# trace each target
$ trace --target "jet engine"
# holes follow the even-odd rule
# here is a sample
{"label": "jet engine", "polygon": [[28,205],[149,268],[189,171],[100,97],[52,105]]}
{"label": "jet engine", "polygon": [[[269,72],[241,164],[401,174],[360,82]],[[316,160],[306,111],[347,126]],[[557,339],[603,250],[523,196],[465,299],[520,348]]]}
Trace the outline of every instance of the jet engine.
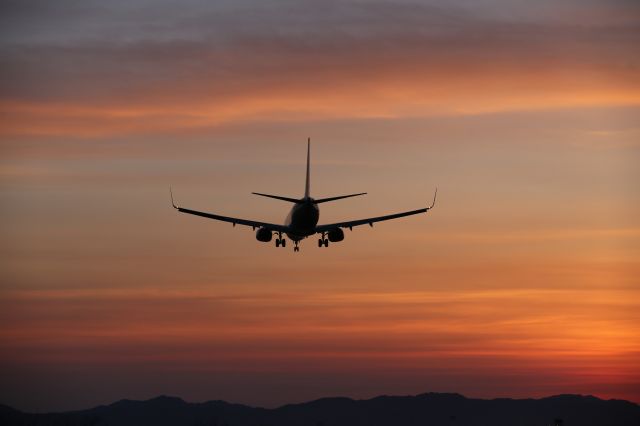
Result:
{"label": "jet engine", "polygon": [[340,242],[340,241],[344,240],[344,233],[342,229],[340,228],[335,228],[330,230],[329,230],[327,234],[329,241],[334,242]]}
{"label": "jet engine", "polygon": [[272,240],[272,231],[269,230],[262,227],[257,230],[256,235],[256,239],[259,241],[264,242],[268,242]]}

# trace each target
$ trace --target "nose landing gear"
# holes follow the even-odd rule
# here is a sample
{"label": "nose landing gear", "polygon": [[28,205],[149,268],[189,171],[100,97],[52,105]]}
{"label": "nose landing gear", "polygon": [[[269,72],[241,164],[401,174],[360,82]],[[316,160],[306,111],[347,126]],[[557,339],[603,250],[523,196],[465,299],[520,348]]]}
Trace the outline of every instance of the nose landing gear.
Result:
{"label": "nose landing gear", "polygon": [[294,241],[295,246],[294,247],[294,252],[299,252],[298,241]]}

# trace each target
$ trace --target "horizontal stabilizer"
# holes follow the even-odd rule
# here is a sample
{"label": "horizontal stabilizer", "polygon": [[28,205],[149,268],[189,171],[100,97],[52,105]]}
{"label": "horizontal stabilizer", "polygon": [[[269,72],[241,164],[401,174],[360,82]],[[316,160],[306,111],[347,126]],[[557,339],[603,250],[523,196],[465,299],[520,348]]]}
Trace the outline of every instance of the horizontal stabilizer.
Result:
{"label": "horizontal stabilizer", "polygon": [[346,198],[358,196],[362,195],[366,195],[368,193],[356,193],[358,194],[354,194],[339,196],[326,198],[315,200],[313,201],[316,203],[322,203]]}
{"label": "horizontal stabilizer", "polygon": [[252,194],[271,198],[294,203],[298,203],[302,201],[301,200],[288,197],[266,194],[262,193],[252,192]]}

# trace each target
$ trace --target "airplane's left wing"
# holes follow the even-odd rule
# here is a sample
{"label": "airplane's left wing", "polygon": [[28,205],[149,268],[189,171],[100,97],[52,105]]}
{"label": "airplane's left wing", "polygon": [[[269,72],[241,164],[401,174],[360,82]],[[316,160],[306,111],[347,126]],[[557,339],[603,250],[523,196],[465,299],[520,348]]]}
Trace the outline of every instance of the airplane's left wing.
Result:
{"label": "airplane's left wing", "polygon": [[389,220],[427,212],[434,207],[437,193],[437,188],[431,206],[420,209],[371,218],[362,219],[316,226],[316,233],[324,233],[336,228],[351,228],[362,225],[367,225],[373,226],[373,223],[383,221]]}
{"label": "airplane's left wing", "polygon": [[231,223],[235,226],[236,224],[240,225],[249,226],[255,229],[262,227],[269,230],[279,232],[286,232],[289,230],[287,226],[268,223],[224,216],[211,213],[204,212],[183,208],[176,205],[173,200],[172,193],[171,198],[172,206],[181,213],[185,213],[220,221]]}

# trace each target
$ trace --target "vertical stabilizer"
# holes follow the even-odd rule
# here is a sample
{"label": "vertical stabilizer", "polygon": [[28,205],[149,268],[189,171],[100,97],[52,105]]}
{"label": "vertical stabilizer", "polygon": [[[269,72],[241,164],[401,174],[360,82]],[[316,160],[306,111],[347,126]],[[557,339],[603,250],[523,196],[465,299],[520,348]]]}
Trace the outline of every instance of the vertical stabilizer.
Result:
{"label": "vertical stabilizer", "polygon": [[304,197],[309,199],[310,193],[310,138],[308,138],[307,160],[306,175],[305,193]]}

